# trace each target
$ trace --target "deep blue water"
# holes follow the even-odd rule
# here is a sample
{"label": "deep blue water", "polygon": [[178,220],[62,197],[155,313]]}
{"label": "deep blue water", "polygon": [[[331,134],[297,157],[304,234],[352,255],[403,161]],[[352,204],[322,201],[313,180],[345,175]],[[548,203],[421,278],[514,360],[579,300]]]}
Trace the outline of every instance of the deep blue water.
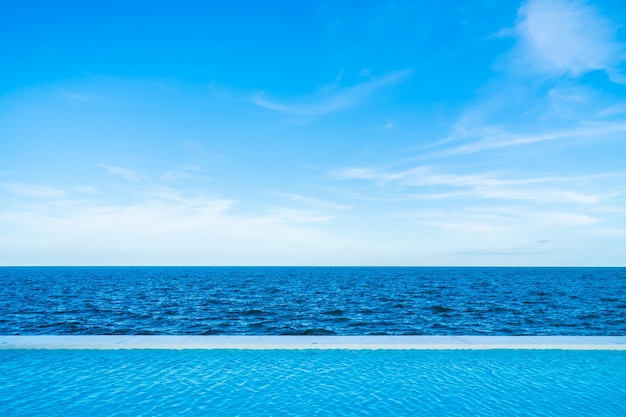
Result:
{"label": "deep blue water", "polygon": [[168,350],[0,350],[0,408],[3,417],[34,416],[82,417],[197,416],[531,416],[626,416],[626,351],[515,351],[406,351],[294,350],[290,351]]}
{"label": "deep blue water", "polygon": [[307,334],[370,335],[380,334],[467,335],[626,335],[626,268],[467,268],[289,267],[1,267],[0,272],[0,335],[63,334],[169,334],[288,335]]}

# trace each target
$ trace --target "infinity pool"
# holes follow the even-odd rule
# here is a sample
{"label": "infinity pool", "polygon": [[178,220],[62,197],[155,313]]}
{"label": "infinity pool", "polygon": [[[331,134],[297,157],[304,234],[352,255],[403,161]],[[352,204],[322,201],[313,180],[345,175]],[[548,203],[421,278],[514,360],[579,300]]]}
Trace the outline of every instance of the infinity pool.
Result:
{"label": "infinity pool", "polygon": [[0,351],[0,415],[5,416],[261,416],[431,416],[626,416],[626,351],[542,350],[254,350],[239,349],[172,350],[9,349]]}

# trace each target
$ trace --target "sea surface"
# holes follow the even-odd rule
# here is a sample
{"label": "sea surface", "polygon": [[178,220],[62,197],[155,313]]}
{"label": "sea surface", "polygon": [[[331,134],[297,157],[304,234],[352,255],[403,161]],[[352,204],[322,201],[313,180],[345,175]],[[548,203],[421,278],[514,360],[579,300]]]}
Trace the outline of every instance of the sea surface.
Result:
{"label": "sea surface", "polygon": [[144,335],[525,335],[626,335],[626,268],[392,267],[1,267],[0,272],[0,335],[105,335],[109,334]]}

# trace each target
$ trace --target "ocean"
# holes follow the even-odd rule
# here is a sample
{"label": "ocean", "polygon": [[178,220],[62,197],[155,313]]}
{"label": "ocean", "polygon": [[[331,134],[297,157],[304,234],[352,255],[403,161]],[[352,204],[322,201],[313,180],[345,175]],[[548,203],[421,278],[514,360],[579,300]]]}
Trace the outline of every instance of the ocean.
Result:
{"label": "ocean", "polygon": [[0,272],[0,335],[388,335],[538,335],[615,336],[626,335],[626,268],[434,267],[1,267]]}

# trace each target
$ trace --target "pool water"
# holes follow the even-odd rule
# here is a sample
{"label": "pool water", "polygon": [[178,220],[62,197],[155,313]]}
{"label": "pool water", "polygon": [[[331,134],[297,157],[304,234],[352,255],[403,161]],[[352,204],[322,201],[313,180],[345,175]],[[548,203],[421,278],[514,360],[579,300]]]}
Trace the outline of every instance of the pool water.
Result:
{"label": "pool water", "polygon": [[434,416],[626,416],[626,351],[499,350],[25,350],[0,350],[0,416],[216,416]]}

